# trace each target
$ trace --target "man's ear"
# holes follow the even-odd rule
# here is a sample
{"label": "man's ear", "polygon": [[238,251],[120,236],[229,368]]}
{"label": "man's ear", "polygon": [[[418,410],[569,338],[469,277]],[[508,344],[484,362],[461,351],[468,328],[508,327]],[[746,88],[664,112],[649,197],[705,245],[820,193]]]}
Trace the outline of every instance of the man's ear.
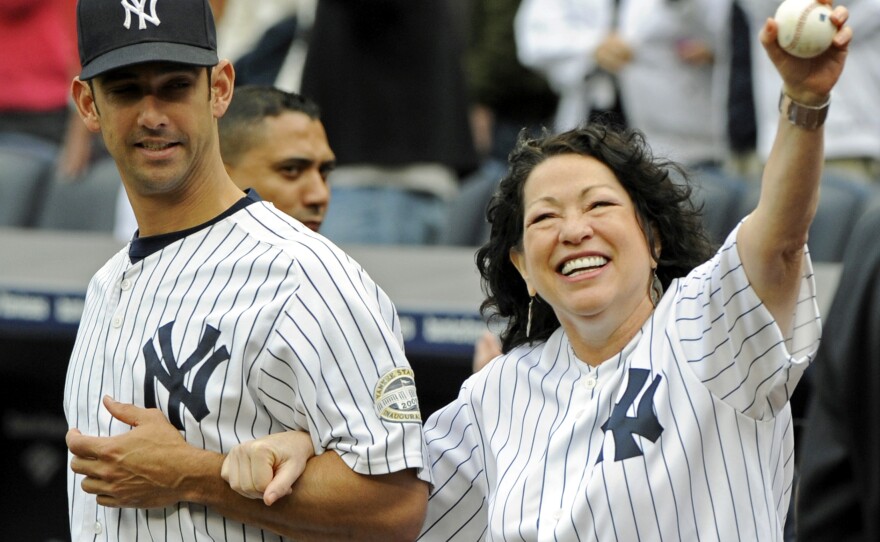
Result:
{"label": "man's ear", "polygon": [[511,262],[520,274],[527,287],[530,296],[535,296],[537,292],[531,283],[529,277],[526,265],[525,264],[525,258],[522,252],[515,248],[511,248],[509,251],[509,257]]}
{"label": "man's ear", "polygon": [[235,73],[232,64],[225,59],[220,61],[217,65],[213,67],[211,72],[210,95],[214,118],[219,118],[224,115],[232,98],[234,86]]}
{"label": "man's ear", "polygon": [[71,87],[71,95],[75,106],[80,117],[86,125],[88,130],[95,133],[100,132],[100,121],[97,107],[94,96],[92,92],[92,88],[88,83],[83,81],[76,77],[73,81]]}

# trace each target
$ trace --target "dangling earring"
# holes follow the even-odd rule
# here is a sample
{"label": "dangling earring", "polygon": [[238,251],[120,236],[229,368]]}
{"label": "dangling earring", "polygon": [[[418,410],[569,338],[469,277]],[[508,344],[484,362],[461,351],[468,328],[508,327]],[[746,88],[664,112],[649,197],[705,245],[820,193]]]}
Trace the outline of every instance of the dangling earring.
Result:
{"label": "dangling earring", "polygon": [[528,309],[527,325],[526,332],[526,338],[530,338],[530,333],[532,321],[532,311],[534,299],[533,295],[530,299]]}
{"label": "dangling earring", "polygon": [[652,272],[652,278],[650,288],[650,299],[653,306],[656,307],[660,300],[663,294],[663,287],[661,282],[658,276],[655,268]]}

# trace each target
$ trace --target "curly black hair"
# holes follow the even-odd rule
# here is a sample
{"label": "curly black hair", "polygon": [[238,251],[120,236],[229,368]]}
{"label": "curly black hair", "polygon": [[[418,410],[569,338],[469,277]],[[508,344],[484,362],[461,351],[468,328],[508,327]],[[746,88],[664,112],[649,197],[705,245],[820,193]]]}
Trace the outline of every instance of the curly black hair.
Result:
{"label": "curly black hair", "polygon": [[673,161],[655,158],[641,131],[599,123],[591,123],[563,133],[553,134],[546,131],[538,137],[532,137],[525,131],[521,132],[516,145],[508,159],[508,170],[490,201],[486,212],[491,228],[490,239],[476,253],[476,262],[482,278],[482,287],[486,297],[480,308],[482,314],[490,319],[506,321],[506,326],[500,336],[504,353],[523,343],[546,340],[560,325],[552,308],[537,296],[533,307],[530,335],[526,335],[530,296],[524,281],[508,256],[512,248],[522,249],[524,226],[523,190],[526,181],[535,167],[551,156],[577,154],[596,158],[611,169],[634,203],[638,218],[652,251],[655,246],[654,234],[660,238],[661,255],[652,254],[658,263],[657,274],[665,290],[673,279],[683,276],[712,256],[714,248],[704,228],[701,211],[691,200],[692,190],[685,170]]}

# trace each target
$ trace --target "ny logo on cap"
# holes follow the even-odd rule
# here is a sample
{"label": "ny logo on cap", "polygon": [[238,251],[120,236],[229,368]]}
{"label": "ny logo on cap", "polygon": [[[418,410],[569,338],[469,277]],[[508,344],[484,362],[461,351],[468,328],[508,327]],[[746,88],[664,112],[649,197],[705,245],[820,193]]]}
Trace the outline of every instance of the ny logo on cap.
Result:
{"label": "ny logo on cap", "polygon": [[125,18],[124,27],[129,30],[131,26],[131,17],[133,13],[139,17],[138,29],[146,29],[147,20],[156,26],[160,26],[160,21],[156,13],[155,7],[158,0],[150,0],[150,13],[145,13],[145,7],[148,0],[122,0],[121,3],[125,10]]}

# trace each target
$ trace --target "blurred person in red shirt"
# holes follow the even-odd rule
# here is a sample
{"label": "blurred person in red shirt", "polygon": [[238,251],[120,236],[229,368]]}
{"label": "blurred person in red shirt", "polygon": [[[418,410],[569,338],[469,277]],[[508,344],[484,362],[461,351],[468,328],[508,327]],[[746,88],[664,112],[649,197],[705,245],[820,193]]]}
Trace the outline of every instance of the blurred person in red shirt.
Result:
{"label": "blurred person in red shirt", "polygon": [[[0,77],[5,82],[0,88],[0,150],[7,151],[0,154],[0,185],[11,186],[6,178],[20,175],[22,170],[14,167],[10,161],[30,160],[40,163],[31,170],[43,175],[54,165],[64,178],[74,178],[87,167],[90,154],[91,138],[80,122],[68,122],[72,112],[69,106],[70,79],[79,71],[74,23],[76,0],[0,0]],[[18,198],[39,198],[39,179],[33,179],[29,186],[19,185],[28,191],[14,190],[11,195]],[[23,201],[19,208],[29,208],[30,202]],[[18,222],[28,221],[26,216]]]}

